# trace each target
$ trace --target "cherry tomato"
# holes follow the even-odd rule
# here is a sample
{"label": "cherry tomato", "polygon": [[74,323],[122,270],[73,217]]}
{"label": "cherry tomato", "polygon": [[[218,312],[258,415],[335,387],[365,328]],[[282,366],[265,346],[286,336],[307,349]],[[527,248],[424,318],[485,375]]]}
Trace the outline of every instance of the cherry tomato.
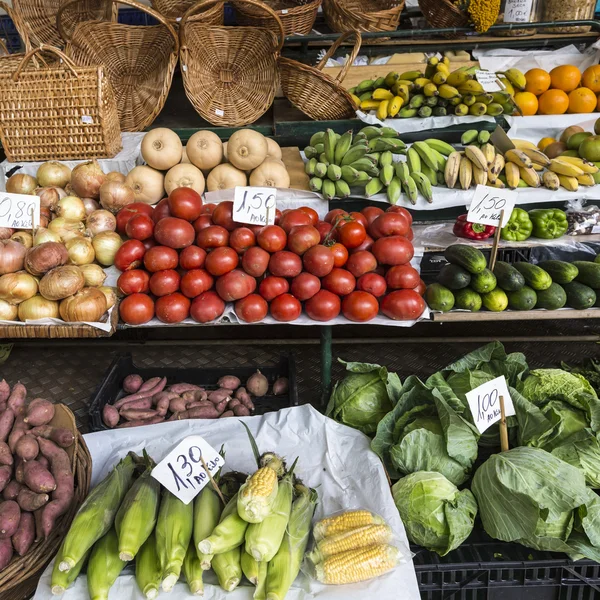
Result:
{"label": "cherry tomato", "polygon": [[323,277],[330,273],[334,266],[334,256],[328,247],[321,245],[316,245],[306,251],[303,257],[303,266],[306,271],[318,277]]}
{"label": "cherry tomato", "polygon": [[161,321],[167,323],[179,323],[189,316],[191,301],[180,293],[176,292],[171,294],[163,296],[157,299],[155,307],[157,318]]}
{"label": "cherry tomato", "polygon": [[414,254],[414,249],[411,243],[404,236],[390,236],[376,240],[371,249],[379,264],[388,265],[400,265],[409,263]]}
{"label": "cherry tomato", "polygon": [[354,220],[362,224],[365,229],[366,230],[369,224],[366,217],[360,212],[355,211],[350,213],[350,217]]}
{"label": "cherry tomato", "polygon": [[225,303],[216,292],[211,290],[203,293],[193,299],[190,309],[190,314],[191,318],[200,323],[205,323],[213,321],[222,315],[225,309]]}
{"label": "cherry tomato", "polygon": [[271,255],[265,250],[257,246],[253,246],[244,253],[242,259],[242,267],[246,273],[254,277],[261,277],[266,272]]}
{"label": "cherry tomato", "polygon": [[306,313],[312,320],[321,321],[328,321],[333,319],[339,315],[341,308],[341,300],[337,295],[324,289],[322,289],[305,302],[305,309]]}
{"label": "cherry tomato", "polygon": [[336,243],[329,247],[331,251],[334,256],[334,267],[343,267],[348,260],[349,254],[346,246],[341,243]]}
{"label": "cherry tomato", "polygon": [[194,230],[198,233],[203,229],[207,228],[213,225],[212,219],[209,215],[203,214],[198,217],[193,223]]}
{"label": "cherry tomato", "polygon": [[263,320],[267,316],[269,307],[267,302],[258,294],[251,294],[239,300],[235,303],[235,310],[236,314],[242,321],[250,323],[259,322]]}
{"label": "cherry tomato", "polygon": [[371,293],[373,296],[378,297],[382,296],[386,293],[387,287],[386,281],[384,277],[376,273],[371,272],[363,275],[357,280],[357,289]]}
{"label": "cherry tomato", "polygon": [[337,208],[339,209],[334,209],[328,212],[324,220],[325,222],[333,224],[338,218],[344,216],[348,216],[348,212],[342,209]]}
{"label": "cherry tomato", "polygon": [[366,273],[374,271],[378,266],[376,258],[371,252],[365,251],[361,251],[352,254],[349,258],[346,267],[356,278],[360,277]]}
{"label": "cherry tomato", "polygon": [[156,205],[153,212],[151,216],[156,224],[159,221],[167,217],[172,216],[169,209],[168,198],[164,198]]}
{"label": "cherry tomato", "polygon": [[294,277],[302,272],[302,260],[297,254],[287,251],[280,251],[271,255],[268,268],[269,272],[273,275],[280,277]]}
{"label": "cherry tomato", "polygon": [[288,293],[284,293],[273,299],[270,304],[270,315],[276,320],[282,322],[288,322],[296,320],[300,315],[302,311],[302,305],[295,297]]}
{"label": "cherry tomato", "polygon": [[373,206],[368,206],[363,208],[361,212],[367,220],[369,225],[379,216],[385,212],[381,208]]}
{"label": "cherry tomato", "polygon": [[142,264],[142,260],[146,253],[146,249],[143,243],[138,240],[126,240],[119,248],[115,256],[114,265],[121,271],[125,271],[138,268]]}
{"label": "cherry tomato", "polygon": [[318,230],[312,225],[300,225],[292,228],[288,235],[287,242],[288,249],[298,255],[302,255],[310,248],[320,243],[320,235]]}
{"label": "cherry tomato", "polygon": [[419,284],[420,278],[418,271],[408,264],[403,265],[392,266],[387,272],[385,276],[388,288],[393,289],[413,289]]}
{"label": "cherry tomato", "polygon": [[260,247],[269,252],[272,253],[283,250],[285,248],[287,241],[287,234],[282,228],[277,225],[269,225],[264,227],[263,227],[257,235],[257,242]]}
{"label": "cherry tomato", "polygon": [[339,268],[334,268],[329,274],[322,279],[322,287],[327,290],[340,296],[344,296],[350,293],[355,289],[356,283],[355,277],[347,270]]}
{"label": "cherry tomato", "polygon": [[154,302],[147,294],[139,293],[135,293],[126,297],[120,301],[119,308],[120,318],[126,323],[130,325],[139,325],[149,322],[154,316]]}
{"label": "cherry tomato", "polygon": [[229,237],[229,245],[240,254],[242,254],[249,248],[256,245],[256,237],[253,231],[246,227],[239,227],[232,231]]}
{"label": "cherry tomato", "polygon": [[182,269],[189,270],[203,268],[207,254],[205,250],[194,245],[187,247],[180,252],[179,259],[179,263]]}
{"label": "cherry tomato", "polygon": [[375,239],[397,235],[405,236],[408,232],[410,228],[410,224],[404,215],[400,213],[384,213],[375,219],[370,225],[368,230],[370,235]]}
{"label": "cherry tomato", "polygon": [[196,234],[192,225],[188,222],[182,219],[173,217],[167,217],[162,219],[155,225],[154,232],[154,238],[160,244],[176,249],[180,249],[193,244]]}
{"label": "cherry tomato", "polygon": [[407,220],[410,226],[413,222],[413,218],[411,213],[405,208],[398,205],[393,205],[388,208],[387,208],[386,212],[397,213],[402,214]]}
{"label": "cherry tomato", "polygon": [[125,230],[126,234],[128,237],[142,241],[152,237],[154,228],[154,223],[151,217],[145,214],[141,213],[132,216],[128,221]]}
{"label": "cherry tomato", "polygon": [[296,276],[291,283],[290,291],[299,301],[306,301],[317,293],[321,288],[321,283],[318,277],[306,272],[303,272]]}
{"label": "cherry tomato", "polygon": [[141,269],[125,270],[119,277],[117,283],[118,292],[123,295],[130,295],[134,293],[147,293],[149,290],[149,286],[150,276],[147,271]]}
{"label": "cherry tomato", "polygon": [[214,248],[228,246],[230,234],[225,228],[217,225],[211,225],[199,231],[196,237],[196,243],[199,247],[207,250]]}
{"label": "cherry tomato", "polygon": [[169,196],[168,201],[169,205],[169,209],[172,215],[190,222],[198,218],[202,213],[202,198],[196,191],[188,187],[180,187],[173,190]]}
{"label": "cherry tomato", "polygon": [[175,249],[164,246],[155,246],[146,252],[144,258],[144,265],[146,269],[152,273],[163,270],[174,269],[178,266],[178,254]]}
{"label": "cherry tomato", "polygon": [[211,275],[218,276],[222,276],[236,268],[239,262],[239,257],[235,250],[229,247],[219,247],[211,251],[207,256],[205,262],[205,268]]}
{"label": "cherry tomato", "polygon": [[308,215],[311,219],[311,225],[316,226],[319,220],[319,216],[316,210],[312,209],[314,208],[303,206],[305,207],[301,207],[298,209]]}
{"label": "cherry tomato", "polygon": [[287,280],[281,277],[277,277],[272,275],[269,275],[262,280],[259,285],[259,293],[265,300],[270,301],[276,297],[289,291],[289,284]]}
{"label": "cherry tomato", "polygon": [[369,321],[376,317],[379,311],[379,304],[375,296],[365,291],[354,291],[343,298],[342,305],[342,313],[349,320],[357,322],[364,322]]}
{"label": "cherry tomato", "polygon": [[367,233],[363,225],[356,221],[351,221],[344,223],[339,227],[338,232],[339,241],[348,249],[356,248],[362,244],[366,238]]}
{"label": "cherry tomato", "polygon": [[194,298],[207,291],[213,287],[214,279],[206,270],[200,268],[196,269],[192,269],[186,272],[181,279],[180,286],[181,291],[187,298]]}
{"label": "cherry tomato", "polygon": [[175,270],[170,269],[161,271],[155,272],[150,279],[149,284],[150,291],[156,296],[161,297],[178,291],[179,289],[181,277]]}
{"label": "cherry tomato", "polygon": [[256,279],[240,269],[236,269],[218,278],[215,287],[217,292],[222,299],[226,301],[235,301],[245,297],[256,290]]}
{"label": "cherry tomato", "polygon": [[232,232],[237,226],[232,217],[233,211],[233,201],[225,201],[218,204],[212,212],[212,219],[215,224],[223,227]]}
{"label": "cherry tomato", "polygon": [[312,217],[299,209],[297,210],[290,210],[285,212],[281,217],[278,224],[288,235],[294,226],[295,227],[310,225],[312,224]]}
{"label": "cherry tomato", "polygon": [[414,320],[421,316],[426,307],[425,302],[421,296],[413,290],[404,289],[391,292],[382,299],[380,307],[383,314],[394,320]]}

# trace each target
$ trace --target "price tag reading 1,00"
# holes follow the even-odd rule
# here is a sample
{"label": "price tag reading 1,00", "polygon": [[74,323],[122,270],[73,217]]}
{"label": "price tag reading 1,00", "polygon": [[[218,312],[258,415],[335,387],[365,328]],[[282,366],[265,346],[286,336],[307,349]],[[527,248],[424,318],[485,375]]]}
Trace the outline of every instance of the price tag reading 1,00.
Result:
{"label": "price tag reading 1,00", "polygon": [[4,192],[0,194],[0,227],[7,227],[15,229],[31,229],[39,226],[40,220],[40,197],[35,195],[16,194]]}
{"label": "price tag reading 1,00", "polygon": [[465,394],[476,426],[480,433],[482,433],[493,424],[501,420],[500,396],[503,397],[505,412],[506,416],[515,415],[514,407],[509,392],[506,380],[504,376],[500,376],[479,386],[473,390]]}
{"label": "price tag reading 1,00", "polygon": [[276,203],[276,196],[277,190],[272,188],[246,187],[236,186],[234,192],[233,221],[258,225],[271,225],[275,223]]}
{"label": "price tag reading 1,00", "polygon": [[[468,222],[486,225],[504,227],[510,218],[513,209],[516,203],[517,195],[515,191],[494,188],[489,186],[477,185],[472,201],[470,205],[467,217]],[[502,225],[500,222],[502,211],[504,211],[504,215]]]}

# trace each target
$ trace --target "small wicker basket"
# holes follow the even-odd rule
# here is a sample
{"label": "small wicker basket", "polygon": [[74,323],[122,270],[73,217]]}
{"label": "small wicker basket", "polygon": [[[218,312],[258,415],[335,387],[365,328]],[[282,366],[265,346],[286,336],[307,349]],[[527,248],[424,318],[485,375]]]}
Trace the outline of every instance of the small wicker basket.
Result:
{"label": "small wicker basket", "polygon": [[[310,33],[314,25],[322,0],[314,0],[306,2],[302,0],[269,0],[265,3],[275,11],[283,24],[285,36],[298,35],[306,35]],[[265,15],[264,11],[258,10],[254,7],[241,2],[233,1],[238,24],[269,29],[277,33],[277,25],[270,16]]]}
{"label": "small wicker basket", "polygon": [[[314,120],[334,120],[352,118],[355,114],[357,108],[349,93],[343,88],[341,84],[359,52],[362,40],[360,33],[356,31],[343,33],[336,41],[316,67],[312,67],[291,59],[284,57],[279,58],[281,85],[285,97],[300,110]],[[355,45],[346,62],[335,79],[321,72],[329,58],[333,56],[342,43],[352,36],[355,36]]]}
{"label": "small wicker basket", "polygon": [[[195,3],[195,0],[152,0],[152,7],[158,12],[166,18],[174,25],[178,25],[186,11]],[[204,24],[210,25],[221,26],[224,24],[224,2],[218,2],[199,16]]]}
{"label": "small wicker basket", "polygon": [[[469,22],[468,15],[449,0],[419,0],[419,6],[425,19],[432,28],[462,28],[468,26]],[[450,34],[445,36],[449,38],[454,36]]]}
{"label": "small wicker basket", "polygon": [[333,31],[338,32],[358,31],[367,32],[376,32],[395,31],[399,25],[400,15],[404,7],[405,0],[324,0],[323,9],[326,22]]}
{"label": "small wicker basket", "polygon": [[203,0],[189,9],[180,23],[181,59],[183,83],[188,98],[200,116],[212,124],[219,126],[243,126],[254,122],[269,109],[273,101],[278,83],[277,58],[284,41],[283,27],[280,19],[272,9],[258,0],[242,0],[246,4],[260,8],[274,20],[279,28],[277,36],[269,29],[253,27],[216,27],[207,25],[199,18],[198,11],[212,6],[217,0]]}

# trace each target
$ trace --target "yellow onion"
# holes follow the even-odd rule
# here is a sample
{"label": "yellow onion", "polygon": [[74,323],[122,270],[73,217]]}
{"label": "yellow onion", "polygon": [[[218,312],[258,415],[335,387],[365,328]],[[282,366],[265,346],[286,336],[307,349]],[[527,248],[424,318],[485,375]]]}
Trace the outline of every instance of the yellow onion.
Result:
{"label": "yellow onion", "polygon": [[65,246],[67,249],[70,263],[78,266],[90,264],[95,260],[95,251],[89,239],[82,237],[77,237],[65,242]]}
{"label": "yellow onion", "polygon": [[39,227],[47,228],[49,224],[49,223],[52,219],[52,214],[49,208],[45,207],[40,207],[40,220]]}
{"label": "yellow onion", "polygon": [[85,281],[85,285],[88,287],[100,287],[104,282],[107,276],[104,270],[100,265],[94,264],[87,264],[85,265],[81,265],[80,268],[83,273]]}
{"label": "yellow onion", "polygon": [[129,186],[124,183],[115,181],[107,181],[100,187],[100,203],[102,207],[116,214],[122,208],[134,202],[135,198],[134,190]]}
{"label": "yellow onion", "polygon": [[27,250],[23,245],[14,240],[0,240],[0,275],[17,272],[23,269],[25,257]]}
{"label": "yellow onion", "polygon": [[81,198],[87,198],[98,199],[100,188],[105,180],[105,176],[99,164],[96,160],[91,160],[78,165],[72,170],[70,185],[75,195]]}
{"label": "yellow onion", "polygon": [[92,240],[92,244],[96,254],[96,259],[102,266],[110,266],[114,264],[115,256],[123,241],[118,233],[110,231],[104,231],[97,235]]}
{"label": "yellow onion", "polygon": [[59,307],[60,315],[65,322],[98,322],[102,316],[107,310],[107,302],[105,294],[97,288],[84,288],[83,290],[65,299],[61,302]]}
{"label": "yellow onion", "polygon": [[36,177],[40,186],[45,187],[54,187],[63,188],[70,182],[71,176],[71,170],[65,165],[56,161],[46,161],[37,169]]}
{"label": "yellow onion", "polygon": [[112,181],[120,183],[124,183],[126,179],[126,175],[123,174],[117,171],[112,171],[107,174],[106,175],[106,180],[108,181]]}
{"label": "yellow onion", "polygon": [[98,289],[103,292],[106,298],[107,304],[107,310],[116,304],[117,299],[116,288],[108,286],[100,286]]}
{"label": "yellow onion", "polygon": [[35,276],[41,276],[55,268],[66,264],[69,258],[67,250],[63,244],[59,242],[48,241],[35,246],[27,251],[24,263],[25,269],[31,274]]}
{"label": "yellow onion", "polygon": [[15,273],[5,274],[0,277],[0,299],[15,305],[28,299],[37,294],[38,290],[38,283],[35,277],[24,271]]}
{"label": "yellow onion", "polygon": [[51,231],[58,234],[63,242],[76,236],[82,236],[85,232],[85,227],[83,222],[70,220],[63,217],[59,217],[54,219],[49,223],[48,228]]}
{"label": "yellow onion", "polygon": [[10,193],[29,194],[33,194],[35,190],[38,186],[35,178],[26,174],[15,174],[10,177],[6,183],[6,191]]}
{"label": "yellow onion", "polygon": [[13,321],[17,319],[18,311],[18,307],[15,305],[9,303],[4,300],[0,300],[0,321]]}
{"label": "yellow onion", "polygon": [[115,231],[116,227],[116,218],[109,210],[96,210],[89,215],[86,220],[87,233],[93,237],[94,236],[104,231]]}
{"label": "yellow onion", "polygon": [[35,194],[40,197],[40,204],[41,208],[49,208],[50,210],[54,210],[59,200],[67,196],[67,195],[64,189],[57,187],[40,187],[35,190]]}
{"label": "yellow onion", "polygon": [[27,249],[33,247],[33,236],[27,231],[19,231],[14,234],[11,237],[12,240],[23,245]]}
{"label": "yellow onion", "polygon": [[66,219],[74,221],[83,221],[86,216],[86,210],[81,198],[74,196],[66,196],[58,201],[54,209],[54,211],[58,217],[63,217]]}
{"label": "yellow onion", "polygon": [[86,213],[86,215],[88,215],[95,211],[100,209],[101,208],[99,202],[93,199],[89,198],[81,198],[82,201],[85,207]]}
{"label": "yellow onion", "polygon": [[58,302],[47,299],[40,295],[36,295],[18,305],[18,316],[21,321],[35,320],[49,318],[60,318]]}
{"label": "yellow onion", "polygon": [[39,292],[45,298],[51,300],[61,300],[75,294],[83,288],[85,284],[85,279],[81,270],[78,266],[72,265],[65,265],[53,269],[44,275],[39,284]]}
{"label": "yellow onion", "polygon": [[61,239],[57,233],[51,231],[46,228],[41,227],[37,229],[35,234],[33,238],[33,245],[36,246],[49,241],[60,243]]}
{"label": "yellow onion", "polygon": [[0,240],[4,240],[8,239],[12,236],[15,231],[14,229],[4,227],[0,227]]}

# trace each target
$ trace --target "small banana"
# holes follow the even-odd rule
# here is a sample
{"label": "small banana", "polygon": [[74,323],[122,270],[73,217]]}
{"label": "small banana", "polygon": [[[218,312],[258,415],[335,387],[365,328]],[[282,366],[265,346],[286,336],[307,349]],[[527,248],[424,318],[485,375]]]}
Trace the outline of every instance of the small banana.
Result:
{"label": "small banana", "polygon": [[424,103],[425,102],[425,98],[424,94],[417,94],[412,97],[409,104],[409,107],[417,109],[421,107]]}
{"label": "small banana", "polygon": [[429,106],[424,106],[420,108],[418,112],[418,116],[421,118],[427,118],[431,116],[433,111],[431,107]]}
{"label": "small banana", "polygon": [[412,176],[409,175],[407,179],[406,186],[403,185],[403,188],[408,197],[409,201],[414,205],[416,204],[418,197],[418,191],[416,183]]}
{"label": "small banana", "polygon": [[305,165],[305,173],[310,176],[314,176],[315,174],[315,170],[318,160],[314,157],[310,159],[309,159]]}
{"label": "small banana", "polygon": [[401,184],[399,178],[394,177],[388,186],[386,192],[389,203],[393,205],[397,204],[398,200],[400,199],[401,193]]}
{"label": "small banana", "polygon": [[573,157],[561,155],[559,158],[561,162],[569,163],[574,165],[581,169],[585,173],[590,174],[594,174],[599,172],[598,167],[592,163],[586,160],[577,157]]}
{"label": "small banana", "polygon": [[350,149],[352,144],[352,139],[353,135],[351,129],[343,134],[339,140],[336,144],[334,154],[334,163],[337,165],[341,165],[341,162],[345,155]]}
{"label": "small banana", "polygon": [[437,71],[432,77],[431,79],[434,84],[438,86],[441,86],[446,84],[447,78],[447,74],[442,71]]}
{"label": "small banana", "polygon": [[520,178],[526,182],[529,187],[539,187],[541,183],[540,177],[535,169],[531,168],[527,168],[519,167]]}
{"label": "small banana", "polygon": [[309,146],[315,147],[318,145],[316,144],[321,144],[324,142],[324,138],[325,134],[323,131],[319,131],[311,136],[309,143]]}
{"label": "small banana", "polygon": [[504,157],[507,162],[513,163],[520,167],[528,168],[532,168],[532,162],[530,158],[521,150],[517,149],[512,149],[505,152]]}
{"label": "small banana", "polygon": [[364,157],[368,153],[368,148],[361,145],[351,147],[344,155],[340,163],[341,166],[350,164]]}
{"label": "small banana", "polygon": [[484,129],[484,130],[479,131],[477,138],[477,142],[479,145],[483,145],[489,142],[491,135],[490,131]]}
{"label": "small banana", "polygon": [[485,156],[481,150],[477,146],[473,145],[469,145],[465,147],[465,156],[478,168],[483,171],[487,171],[488,163]]}
{"label": "small banana", "polygon": [[573,192],[578,191],[579,183],[576,177],[568,176],[559,174],[558,177],[561,186],[568,190]]}
{"label": "small banana", "polygon": [[372,177],[367,173],[363,171],[358,171],[358,175],[359,175],[355,183],[355,185],[364,185],[370,181],[371,181]]}
{"label": "small banana", "polygon": [[401,108],[404,103],[404,99],[399,96],[395,96],[390,103],[388,109],[389,116],[393,118],[397,115]]}
{"label": "small banana", "polygon": [[489,180],[489,176],[488,179],[488,185],[489,185],[496,188],[503,189],[505,188],[505,185],[503,181],[498,178],[494,179],[494,181]]}
{"label": "small banana", "polygon": [[533,166],[532,164],[533,169],[537,172],[542,172],[545,170],[543,166],[533,162]]}
{"label": "small banana", "polygon": [[360,106],[361,110],[367,111],[376,110],[378,109],[381,102],[369,99],[370,100],[367,100],[361,101]]}
{"label": "small banana", "polygon": [[520,91],[524,91],[527,85],[527,81],[525,75],[519,70],[515,68],[511,68],[503,72],[498,73],[498,75],[504,75],[512,85]]}
{"label": "small banana", "polygon": [[488,180],[488,174],[487,167],[485,170],[481,169],[474,164],[472,165],[473,177],[473,183],[476,185],[486,185]]}
{"label": "small banana", "polygon": [[339,180],[341,177],[341,167],[337,165],[333,164],[331,164],[327,167],[326,171],[326,175],[330,180],[335,181]]}
{"label": "small banana", "polygon": [[426,142],[422,141],[418,141],[413,143],[412,147],[416,150],[421,158],[421,160],[434,170],[438,170],[438,162],[432,150]]}
{"label": "small banana", "polygon": [[311,158],[315,158],[317,157],[319,153],[317,152],[316,148],[311,146],[308,146],[304,148],[304,153],[307,159],[310,160]]}
{"label": "small banana", "polygon": [[529,148],[535,150],[537,150],[537,146],[533,143],[529,141],[520,139],[511,139],[512,144],[513,144],[516,149],[523,150]]}
{"label": "small banana", "polygon": [[409,148],[407,152],[407,164],[410,172],[421,172],[421,157],[414,146]]}
{"label": "small banana", "polygon": [[340,198],[344,198],[349,197],[351,192],[348,183],[341,179],[334,182],[335,188],[335,192],[336,196]]}
{"label": "small banana", "polygon": [[324,142],[324,152],[328,163],[330,164],[334,163],[336,142],[336,137],[335,132],[331,129],[327,129],[325,133]]}
{"label": "small banana", "polygon": [[440,153],[436,150],[432,148],[431,149],[431,150],[436,159],[437,163],[437,171],[444,171],[447,159],[447,157]]}
{"label": "small banana", "polygon": [[437,185],[437,172],[433,169],[430,168],[427,164],[423,163],[422,162],[422,167],[421,172],[431,183],[431,185]]}
{"label": "small banana", "polygon": [[407,182],[410,174],[410,171],[407,162],[399,162],[395,164],[395,175],[399,180],[403,188],[407,186]]}
{"label": "small banana", "polygon": [[318,177],[312,177],[309,182],[309,186],[312,191],[315,192],[321,192],[323,183],[323,179],[322,179]]}
{"label": "small banana", "polygon": [[405,106],[400,111],[397,116],[401,118],[411,118],[416,116],[418,111],[418,109]]}
{"label": "small banana", "polygon": [[385,83],[386,87],[390,88],[397,82],[399,78],[399,74],[396,72],[390,71],[386,76],[384,80],[384,85]]}
{"label": "small banana", "polygon": [[484,93],[484,90],[482,86],[476,79],[471,79],[466,81],[457,88],[459,92],[463,95],[467,94],[471,94],[476,95]]}
{"label": "small banana", "polygon": [[374,178],[366,184],[365,189],[365,197],[369,198],[379,193],[384,188],[384,184],[378,178]]}
{"label": "small banana", "polygon": [[570,177],[576,177],[584,174],[584,171],[579,167],[572,163],[564,162],[559,159],[552,159],[549,166],[549,170],[554,172],[560,175],[564,175]]}
{"label": "small banana", "polygon": [[463,85],[473,77],[464,70],[462,69],[457,69],[449,74],[447,78],[446,83],[454,87],[459,87]]}
{"label": "small banana", "polygon": [[466,104],[460,103],[455,107],[454,113],[458,116],[465,116],[469,113],[469,108]]}
{"label": "small banana", "polygon": [[423,92],[426,97],[431,97],[439,95],[438,89],[436,85],[435,84],[430,82],[423,86]]}
{"label": "small banana", "polygon": [[476,95],[476,102],[481,103],[488,105],[492,103],[493,101],[493,95],[489,93],[484,93],[482,94]]}
{"label": "small banana", "polygon": [[324,163],[318,162],[315,167],[314,174],[317,177],[323,178],[326,177],[328,171],[328,167],[329,166]]}
{"label": "small banana", "polygon": [[595,183],[593,175],[589,173],[584,173],[583,175],[577,176],[578,183],[581,185],[586,186],[591,186],[595,185]]}
{"label": "small banana", "polygon": [[485,158],[487,163],[488,167],[494,162],[496,154],[494,145],[490,143],[484,143],[481,148],[481,151]]}
{"label": "small banana", "polygon": [[415,81],[417,79],[422,77],[423,73],[420,71],[408,71],[400,74],[398,79],[401,80]]}
{"label": "small banana", "polygon": [[[380,128],[381,133],[381,137],[386,138],[398,138],[399,134],[397,130],[392,127],[385,126]],[[397,141],[401,142],[401,139]]]}
{"label": "small banana", "polygon": [[546,171],[542,177],[542,182],[545,187],[550,190],[558,190],[559,186],[560,186],[560,182],[559,178],[557,174],[551,171]]}
{"label": "small banana", "polygon": [[444,176],[445,182],[448,187],[452,189],[454,188],[458,179],[460,165],[462,156],[460,152],[456,151],[449,155],[444,172]]}
{"label": "small banana", "polygon": [[382,128],[375,126],[371,125],[365,127],[361,129],[357,135],[361,134],[365,136],[368,141],[376,137],[380,137],[382,134]]}
{"label": "small banana", "polygon": [[505,160],[502,154],[497,153],[495,157],[493,162],[490,166],[490,171],[497,177],[501,173],[505,166]]}
{"label": "small banana", "polygon": [[510,189],[516,189],[519,185],[520,175],[519,166],[515,163],[511,162],[507,162],[504,168],[504,172],[506,179],[506,183]]}
{"label": "small banana", "polygon": [[372,94],[372,99],[375,100],[379,100],[381,101],[386,100],[390,100],[394,97],[391,91],[388,90],[383,88],[378,88],[380,89],[375,89]]}
{"label": "small banana", "polygon": [[445,156],[449,156],[454,150],[453,146],[444,141],[437,139],[431,138],[424,141],[433,149]]}
{"label": "small banana", "polygon": [[359,171],[358,171],[352,167],[346,165],[341,167],[341,178],[349,184],[354,184],[359,178]]}
{"label": "small banana", "polygon": [[438,91],[440,96],[445,99],[450,99],[461,95],[457,88],[456,88],[445,83],[438,87]]}
{"label": "small banana", "polygon": [[381,168],[379,175],[380,181],[386,186],[390,184],[395,174],[394,166],[390,165],[386,165]]}
{"label": "small banana", "polygon": [[426,85],[431,83],[431,79],[423,77],[419,77],[413,81],[413,83],[415,87],[415,89],[420,90],[418,89],[423,89]]}
{"label": "small banana", "polygon": [[425,198],[428,203],[432,203],[433,197],[432,189],[430,180],[422,173],[414,173],[410,176],[414,181],[418,190]]}
{"label": "small banana", "polygon": [[487,110],[487,105],[483,103],[479,102],[476,102],[469,107],[469,114],[475,116],[480,116],[486,114]]}
{"label": "small banana", "polygon": [[462,156],[461,158],[459,170],[459,179],[462,190],[468,190],[472,182],[473,170],[473,166],[470,160],[466,156]]}
{"label": "small banana", "polygon": [[322,193],[325,199],[329,201],[335,197],[335,185],[333,181],[327,179],[323,180],[322,189]]}
{"label": "small banana", "polygon": [[387,165],[392,165],[393,163],[393,155],[391,151],[385,151],[381,153],[378,163],[380,167],[383,167]]}
{"label": "small banana", "polygon": [[390,100],[384,100],[382,101],[381,101],[377,109],[376,114],[377,118],[382,121],[384,121],[388,116],[388,109],[390,102]]}
{"label": "small banana", "polygon": [[522,151],[529,157],[534,164],[540,165],[544,167],[549,167],[551,163],[550,159],[543,153],[537,149],[525,148]]}

